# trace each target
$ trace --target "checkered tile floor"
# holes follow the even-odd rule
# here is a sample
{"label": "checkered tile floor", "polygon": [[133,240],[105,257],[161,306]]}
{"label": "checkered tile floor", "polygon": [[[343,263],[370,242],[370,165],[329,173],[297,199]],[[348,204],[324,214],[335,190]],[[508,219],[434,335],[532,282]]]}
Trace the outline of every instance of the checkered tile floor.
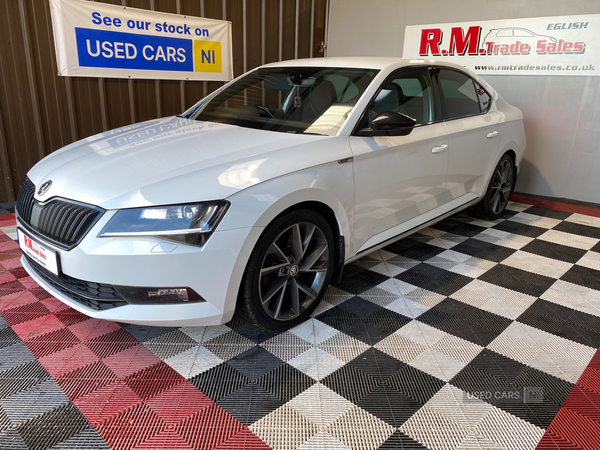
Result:
{"label": "checkered tile floor", "polygon": [[[20,267],[12,216],[0,216],[0,354],[0,449],[162,449],[433,449],[535,449],[558,412],[564,403],[579,391],[591,398],[585,384],[572,390],[600,346],[600,218],[512,202],[502,220],[487,222],[462,213],[347,266],[342,283],[330,289],[310,320],[280,335],[262,332],[236,318],[225,326],[170,328],[132,326],[89,319],[52,298],[36,285]],[[586,446],[570,443],[571,448],[600,448],[600,405],[590,400],[590,423]],[[565,448],[545,438],[546,448]]]}

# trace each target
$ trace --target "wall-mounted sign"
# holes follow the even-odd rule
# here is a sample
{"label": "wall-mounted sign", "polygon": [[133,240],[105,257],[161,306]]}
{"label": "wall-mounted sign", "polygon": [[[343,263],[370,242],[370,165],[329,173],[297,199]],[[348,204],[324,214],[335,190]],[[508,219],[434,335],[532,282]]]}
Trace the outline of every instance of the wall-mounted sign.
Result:
{"label": "wall-mounted sign", "polygon": [[542,75],[560,75],[581,76],[600,75],[600,14],[594,15],[549,17],[411,26],[406,26],[403,54],[403,58],[419,58],[449,61],[465,66],[481,74]]}
{"label": "wall-mounted sign", "polygon": [[229,81],[233,78],[231,40],[231,22],[188,16],[170,14],[79,0],[50,0],[59,75],[97,77]]}

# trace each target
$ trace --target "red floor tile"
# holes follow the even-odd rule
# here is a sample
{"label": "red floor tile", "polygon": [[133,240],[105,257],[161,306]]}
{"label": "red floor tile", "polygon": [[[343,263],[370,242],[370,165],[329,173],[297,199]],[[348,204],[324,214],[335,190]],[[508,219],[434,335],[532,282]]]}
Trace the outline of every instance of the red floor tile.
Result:
{"label": "red floor tile", "polygon": [[117,376],[104,364],[100,361],[97,361],[77,369],[64,374],[56,380],[60,387],[71,400],[76,399],[117,381]]}
{"label": "red floor tile", "polygon": [[216,447],[215,450],[268,450],[271,448],[248,429],[244,429]]}
{"label": "red floor tile", "polygon": [[596,391],[600,385],[600,371],[595,369],[600,363],[600,348],[594,356],[567,398],[537,446],[535,450],[566,449],[575,449],[596,450],[600,448],[600,393]]}
{"label": "red floor tile", "polygon": [[166,429],[155,435],[146,441],[139,444],[132,450],[193,450],[193,448],[179,435],[173,430]]}
{"label": "red floor tile", "polygon": [[111,332],[117,331],[121,329],[117,324],[111,321],[91,318],[85,315],[86,319],[69,326],[70,330],[83,341],[91,340],[99,337]]}
{"label": "red floor tile", "polygon": [[111,420],[120,414],[139,405],[142,401],[126,384],[121,381],[116,381],[80,397],[73,402],[95,427],[101,422],[105,422]]}
{"label": "red floor tile", "polygon": [[597,208],[566,203],[549,200],[533,198],[526,195],[517,194],[513,194],[510,199],[511,201],[521,203],[528,204],[561,211],[575,213],[597,217],[600,217],[600,208]]}
{"label": "red floor tile", "polygon": [[161,361],[153,365],[128,376],[123,380],[138,396],[144,400],[151,398],[184,381],[188,381],[163,361]]}
{"label": "red floor tile", "polygon": [[172,423],[177,423],[208,407],[212,406],[214,402],[201,392],[194,386],[190,383],[181,383],[165,391],[146,401],[146,404],[152,408],[154,412],[162,418],[167,424]]}
{"label": "red floor tile", "polygon": [[166,428],[166,424],[152,410],[142,403],[137,406],[122,413],[109,420],[98,424],[96,428],[102,437],[108,444],[112,450],[128,450],[162,432]]}
{"label": "red floor tile", "polygon": [[141,370],[156,364],[162,360],[143,345],[140,343],[103,359],[103,362],[121,379],[133,374]]}
{"label": "red floor tile", "polygon": [[90,364],[99,360],[100,359],[83,344],[77,344],[73,346],[51,354],[39,359],[40,362],[49,373],[55,378],[57,378],[67,373]]}
{"label": "red floor tile", "polygon": [[218,405],[214,405],[199,412],[190,417],[176,426],[177,432],[194,448],[200,450],[211,450],[216,448],[236,435],[245,428],[241,423],[222,409]]}

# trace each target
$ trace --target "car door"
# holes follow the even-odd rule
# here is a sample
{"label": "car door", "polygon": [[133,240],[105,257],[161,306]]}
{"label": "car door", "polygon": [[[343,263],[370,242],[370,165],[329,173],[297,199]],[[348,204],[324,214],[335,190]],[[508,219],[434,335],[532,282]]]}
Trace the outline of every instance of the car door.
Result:
{"label": "car door", "polygon": [[468,75],[459,70],[447,68],[434,68],[433,79],[438,83],[442,109],[446,121],[449,143],[448,155],[449,159],[446,186],[451,199],[441,207],[443,213],[449,212],[466,203],[480,197],[486,191],[489,176],[493,168],[498,151],[501,114],[490,110],[491,96]]}
{"label": "car door", "polygon": [[439,215],[440,205],[449,200],[445,185],[448,161],[446,129],[434,101],[432,81],[427,67],[414,67],[399,70],[387,79],[363,115],[356,130],[368,130],[374,117],[386,111],[392,111],[402,113],[416,119],[416,125],[407,136],[358,136],[359,131],[349,138],[354,157],[353,163],[355,182],[355,209],[354,240],[356,253],[374,246]]}

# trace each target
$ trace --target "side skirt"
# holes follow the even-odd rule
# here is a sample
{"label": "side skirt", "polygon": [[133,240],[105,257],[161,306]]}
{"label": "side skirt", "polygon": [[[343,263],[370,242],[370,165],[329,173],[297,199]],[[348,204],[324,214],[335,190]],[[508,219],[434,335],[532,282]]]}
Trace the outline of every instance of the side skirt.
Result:
{"label": "side skirt", "polygon": [[477,198],[460,206],[431,220],[419,225],[396,236],[364,250],[347,259],[345,264],[349,263],[377,250],[406,237],[422,229],[426,228],[447,218],[469,207],[474,205],[481,200]]}

